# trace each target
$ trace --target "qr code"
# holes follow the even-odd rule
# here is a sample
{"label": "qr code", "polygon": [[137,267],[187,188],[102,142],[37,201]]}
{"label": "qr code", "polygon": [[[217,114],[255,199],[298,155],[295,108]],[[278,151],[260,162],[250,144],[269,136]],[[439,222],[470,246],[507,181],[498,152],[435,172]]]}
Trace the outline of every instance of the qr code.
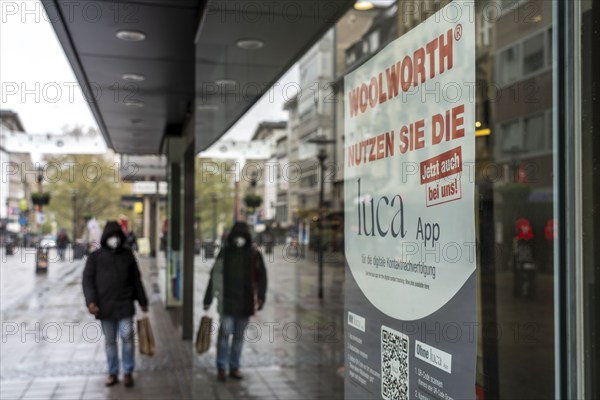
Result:
{"label": "qr code", "polygon": [[382,398],[388,400],[403,400],[408,399],[409,389],[409,337],[406,335],[388,327],[382,325],[381,330],[381,364]]}

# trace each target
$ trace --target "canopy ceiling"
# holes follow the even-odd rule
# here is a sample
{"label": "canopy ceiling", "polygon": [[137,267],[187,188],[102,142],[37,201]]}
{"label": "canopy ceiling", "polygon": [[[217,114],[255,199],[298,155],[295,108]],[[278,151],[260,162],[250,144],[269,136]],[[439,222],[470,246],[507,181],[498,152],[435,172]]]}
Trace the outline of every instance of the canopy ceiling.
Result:
{"label": "canopy ceiling", "polygon": [[[195,112],[197,151],[204,150],[230,128],[290,66],[353,4],[353,0],[320,1],[314,0],[266,2],[234,1],[164,0],[99,1],[41,0],[78,80],[88,98],[92,111],[109,146],[119,153],[132,154],[155,154],[160,152],[163,139],[170,126],[181,126]],[[117,38],[116,33],[122,30],[131,30],[145,33],[145,41],[125,41]],[[237,46],[241,39],[258,39],[265,45],[257,49],[245,49]],[[145,81],[129,82],[121,78],[127,73],[144,75]],[[217,84],[223,80],[234,81],[229,84]]]}

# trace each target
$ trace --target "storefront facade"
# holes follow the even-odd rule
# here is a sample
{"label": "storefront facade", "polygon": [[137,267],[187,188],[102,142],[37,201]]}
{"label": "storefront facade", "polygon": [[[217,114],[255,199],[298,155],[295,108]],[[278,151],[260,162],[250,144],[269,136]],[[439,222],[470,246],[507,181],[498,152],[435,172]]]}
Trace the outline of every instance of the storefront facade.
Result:
{"label": "storefront facade", "polygon": [[[598,250],[594,244],[598,242],[598,138],[593,136],[593,128],[598,126],[598,113],[593,105],[597,84],[598,52],[591,44],[598,40],[598,7],[589,2],[522,1],[478,1],[458,11],[470,10],[475,27],[476,59],[475,224],[477,243],[477,343],[476,392],[478,398],[593,398],[599,394],[595,377],[598,373]],[[446,18],[459,18],[449,2],[401,1],[395,6],[396,34],[379,45],[379,49],[412,31],[429,18],[438,18],[440,8],[446,6]],[[350,69],[354,71],[379,52],[372,51]],[[362,42],[372,41],[377,28],[371,28]],[[350,389],[361,385],[351,380]]]}
{"label": "storefront facade", "polygon": [[[470,224],[476,241],[475,294],[472,305],[476,315],[475,366],[473,396],[480,399],[599,398],[599,377],[600,244],[600,136],[593,131],[600,125],[598,106],[600,7],[592,1],[524,0],[486,0],[463,3],[473,30],[475,82],[460,82],[473,88],[474,116],[474,167],[472,171],[474,224]],[[195,155],[217,141],[293,65],[321,38],[327,38],[326,52],[333,60],[313,57],[321,67],[312,82],[301,82],[305,98],[290,96],[286,106],[300,117],[289,125],[299,131],[283,140],[277,159],[285,163],[319,132],[325,134],[334,169],[328,169],[324,192],[333,214],[340,216],[350,199],[344,197],[347,139],[343,121],[348,112],[344,95],[344,79],[398,38],[406,37],[445,7],[448,21],[458,16],[448,0],[399,0],[368,11],[350,9],[354,1],[282,1],[282,8],[267,2],[135,1],[137,21],[114,21],[107,2],[102,2],[104,23],[69,16],[69,1],[43,0],[45,6],[81,86],[89,91],[95,82],[108,90],[116,79],[127,80],[131,68],[140,74],[136,101],[115,101],[110,95],[89,104],[110,147],[123,154],[166,154],[169,186],[168,242],[169,288],[168,306],[181,309],[182,338],[192,340],[201,310],[194,310],[194,199]],[[276,215],[294,216],[294,209],[317,207],[317,165],[312,158],[312,168],[300,171],[298,195],[284,200],[288,184],[277,187]],[[337,368],[344,364],[345,340],[311,343],[325,348],[337,358],[328,366]],[[340,329],[341,312],[328,321]],[[276,353],[274,344],[266,343],[264,348]],[[408,53],[418,44],[405,43]],[[307,119],[312,109],[319,118]],[[309,283],[299,279],[298,290]]]}

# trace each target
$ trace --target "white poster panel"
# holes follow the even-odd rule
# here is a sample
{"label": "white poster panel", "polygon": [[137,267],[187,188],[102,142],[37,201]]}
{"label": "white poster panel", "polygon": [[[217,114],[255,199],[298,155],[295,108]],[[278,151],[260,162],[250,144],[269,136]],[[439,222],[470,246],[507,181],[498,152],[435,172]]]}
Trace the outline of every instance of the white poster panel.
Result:
{"label": "white poster panel", "polygon": [[346,388],[347,398],[362,397],[378,393],[384,398],[462,398],[474,396],[476,342],[473,334],[451,343],[442,333],[433,340],[423,335],[422,324],[444,330],[445,324],[452,323],[465,330],[475,322],[475,233],[474,212],[475,110],[475,36],[473,4],[455,1],[386,47],[362,66],[346,76],[344,84],[345,128],[345,247],[347,263],[346,302],[347,321],[346,352],[349,361]]}

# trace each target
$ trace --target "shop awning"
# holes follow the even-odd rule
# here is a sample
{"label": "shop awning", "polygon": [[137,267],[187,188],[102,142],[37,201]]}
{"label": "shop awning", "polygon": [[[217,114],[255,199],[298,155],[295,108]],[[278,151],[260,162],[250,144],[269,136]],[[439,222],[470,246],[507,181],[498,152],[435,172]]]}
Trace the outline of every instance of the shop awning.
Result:
{"label": "shop awning", "polygon": [[[263,2],[179,0],[97,1],[42,0],[48,15],[109,147],[119,153],[140,154],[158,154],[166,132],[177,132],[192,113],[196,114],[196,151],[205,149],[216,140],[244,114],[260,97],[354,2],[350,0],[321,1],[315,0]],[[260,43],[262,47],[251,49]]]}

